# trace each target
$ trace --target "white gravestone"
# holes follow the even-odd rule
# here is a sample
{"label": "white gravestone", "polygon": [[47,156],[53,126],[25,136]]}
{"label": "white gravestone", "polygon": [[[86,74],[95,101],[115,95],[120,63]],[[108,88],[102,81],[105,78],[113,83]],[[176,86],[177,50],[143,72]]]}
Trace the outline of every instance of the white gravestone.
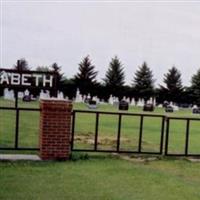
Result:
{"label": "white gravestone", "polygon": [[79,89],[77,89],[75,100],[75,102],[79,103],[82,102],[83,102],[82,96],[81,95]]}
{"label": "white gravestone", "polygon": [[14,100],[15,99],[14,95],[14,91],[12,90],[8,90],[6,87],[4,90],[4,99],[10,100]]}

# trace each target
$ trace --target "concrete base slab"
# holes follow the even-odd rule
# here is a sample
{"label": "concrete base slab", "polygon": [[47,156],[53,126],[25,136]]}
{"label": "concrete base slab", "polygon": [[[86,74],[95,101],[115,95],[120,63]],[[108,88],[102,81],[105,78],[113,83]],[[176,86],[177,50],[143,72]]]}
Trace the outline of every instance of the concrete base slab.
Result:
{"label": "concrete base slab", "polygon": [[41,161],[40,157],[38,155],[34,155],[18,154],[0,154],[0,162],[1,160],[8,161],[14,161],[21,160],[36,161]]}

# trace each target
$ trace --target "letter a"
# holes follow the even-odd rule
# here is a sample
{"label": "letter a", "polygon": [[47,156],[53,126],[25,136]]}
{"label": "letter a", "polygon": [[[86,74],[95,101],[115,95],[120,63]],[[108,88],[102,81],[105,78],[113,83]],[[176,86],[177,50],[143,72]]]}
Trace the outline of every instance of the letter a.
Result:
{"label": "letter a", "polygon": [[0,84],[7,83],[5,84],[9,84],[9,80],[8,75],[5,71],[2,71],[0,74]]}

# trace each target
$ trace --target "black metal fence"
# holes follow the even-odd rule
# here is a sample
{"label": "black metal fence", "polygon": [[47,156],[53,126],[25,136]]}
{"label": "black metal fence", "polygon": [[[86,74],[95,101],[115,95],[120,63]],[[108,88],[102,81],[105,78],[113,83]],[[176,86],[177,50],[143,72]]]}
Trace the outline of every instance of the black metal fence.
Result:
{"label": "black metal fence", "polygon": [[[167,156],[200,156],[200,140],[199,143],[199,147],[198,145],[199,150],[198,152],[195,150],[196,153],[191,153],[189,152],[190,146],[190,142],[191,130],[190,132],[191,127],[190,126],[191,122],[199,122],[198,135],[200,135],[200,118],[192,118],[174,117],[167,117],[166,120],[166,129],[165,146],[165,150],[164,154]],[[169,145],[174,141],[172,140],[171,142],[170,138],[173,134],[172,130],[171,132],[170,129],[170,125],[172,121],[178,121],[185,122],[185,128],[183,124],[182,128],[183,126],[185,130],[183,133],[185,136],[184,142],[183,140],[182,143],[182,151],[180,152],[173,151],[169,152]],[[194,139],[195,140],[196,140],[200,139],[197,135]],[[179,130],[180,132],[182,131],[180,130]],[[193,145],[192,143],[191,145]]]}
{"label": "black metal fence", "polygon": [[[90,111],[80,110],[74,110],[72,114],[72,129],[71,150],[74,151],[97,152],[108,152],[125,153],[148,154],[156,154],[170,156],[200,156],[200,122],[200,118],[176,117],[172,117],[164,115],[133,113],[126,113],[122,112],[118,113],[110,112]],[[76,121],[77,115],[81,113],[92,114],[95,120],[93,133],[93,143],[92,147],[88,148],[80,147],[75,147],[76,139],[76,134],[77,134],[75,130],[77,126]],[[115,149],[107,149],[98,148],[99,124],[100,118],[105,115],[114,115],[118,117],[115,145]],[[137,138],[138,142],[137,143],[137,150],[130,149],[126,150],[120,148],[121,140],[121,132],[122,120],[123,116],[138,117],[140,120]],[[160,119],[161,123],[159,133],[159,148],[153,151],[150,150],[146,151],[143,150],[143,138],[144,124],[144,120],[150,117],[151,119],[155,118]],[[190,127],[191,122],[197,122],[199,123],[196,127],[196,134],[193,138],[193,144],[191,141],[191,125]],[[176,122],[175,125],[178,134],[175,139],[178,141],[172,146],[173,140],[173,131],[170,126],[172,122]],[[199,147],[197,143],[193,153],[189,152],[190,147],[193,147],[194,143],[199,140]],[[178,123],[177,120],[185,122],[185,125],[181,124],[181,129],[185,129],[180,131],[179,127],[176,127]],[[176,144],[179,147],[182,142],[182,146],[181,150],[177,150]],[[170,145],[175,149],[169,150]]]}
{"label": "black metal fence", "polygon": [[[163,142],[164,138],[165,122],[165,116],[163,115],[144,114],[128,113],[121,113],[123,112],[118,113],[110,112],[90,111],[78,110],[74,110],[72,114],[73,118],[72,123],[72,129],[71,150],[73,151],[77,151],[98,152],[108,152],[125,153],[129,153],[150,154],[160,154],[160,156],[163,152]],[[93,114],[95,119],[94,135],[93,140],[93,148],[87,149],[89,148],[78,148],[74,147],[75,139],[76,135],[75,131],[76,125],[76,117],[78,113],[80,113]],[[99,119],[104,115],[108,115],[117,116],[118,118],[117,128],[115,149],[113,149],[107,150],[98,148],[99,125]],[[122,118],[125,116],[134,117],[138,117],[139,119],[139,127],[137,140],[137,149],[135,150],[130,149],[126,150],[120,148],[121,140],[121,132]],[[143,141],[144,119],[149,117],[152,118],[157,118],[161,120],[160,128],[159,133],[159,148],[153,151],[143,151]]]}
{"label": "black metal fence", "polygon": [[[9,133],[7,131],[9,127],[6,127],[5,130],[1,130],[0,137],[0,150],[39,150],[38,144],[32,147],[33,146],[28,146],[19,145],[20,131],[19,129],[20,125],[21,114],[24,112],[40,112],[40,109],[38,108],[20,107],[19,108],[18,101],[18,95],[13,102],[15,104],[11,106],[6,105],[4,106],[0,106],[1,117],[4,118],[7,116],[3,116],[3,112],[8,112],[12,111],[12,116],[14,120],[12,122],[11,120],[9,124],[6,124],[6,126],[13,126],[14,128],[14,134],[13,132],[14,139],[12,140],[12,144],[10,144],[10,140],[8,145],[6,144],[2,144],[1,142],[3,131],[5,135]],[[39,118],[37,119],[26,119],[27,122],[29,122],[27,128],[31,128],[32,124],[31,121],[34,120],[39,120]],[[3,122],[2,118],[0,124],[2,125]],[[29,134],[27,133],[26,133],[27,135]]]}
{"label": "black metal fence", "polygon": [[[98,152],[108,152],[125,153],[146,154],[150,154],[172,156],[200,156],[200,118],[194,118],[172,117],[163,115],[140,113],[111,112],[96,111],[80,110],[73,110],[72,115],[72,123],[71,146],[71,151]],[[19,145],[20,141],[20,123],[21,115],[25,112],[35,112],[39,114],[41,109],[35,108],[19,107],[17,101],[13,107],[4,106],[0,106],[0,112],[4,111],[6,112],[13,111],[14,125],[14,137],[12,145],[1,145],[1,133],[0,136],[0,150],[39,150],[38,144],[34,146],[27,146]],[[101,133],[100,128],[102,128],[100,121],[102,117],[106,117],[108,116],[115,116],[117,123],[113,126],[117,128],[115,132],[114,138],[114,147],[110,149],[105,148],[99,145],[99,138]],[[92,141],[89,148],[83,145],[77,146],[76,141],[78,124],[77,117],[80,113],[93,116],[90,118],[85,117],[84,122],[89,122],[93,127],[92,133],[90,136],[92,137]],[[138,122],[138,126],[137,133],[134,129],[134,133],[136,136],[136,143],[135,148],[126,148],[122,147],[123,133],[122,129],[123,123],[127,120],[122,120],[126,117],[137,118]],[[144,131],[146,127],[144,123],[146,119],[151,119],[153,122],[149,125],[152,126],[156,123],[157,129],[156,128],[157,133],[156,137],[157,143],[153,145],[157,148],[149,149],[142,148],[145,146],[144,136],[145,137]],[[178,123],[182,130],[176,127],[177,133],[173,130],[173,122],[177,126]],[[193,134],[193,123],[197,123],[196,125],[195,134]],[[179,146],[181,150],[177,151],[176,146]],[[31,121],[32,119],[28,117],[27,121]],[[158,119],[155,123],[154,119]],[[146,128],[147,132],[150,130]],[[31,123],[28,124],[32,127]],[[91,118],[94,121],[90,121]],[[147,127],[151,129],[153,127]],[[151,130],[152,133],[155,130]],[[176,134],[176,137],[172,138]],[[195,148],[193,148],[195,142]],[[194,151],[191,151],[192,147]],[[198,144],[198,139],[199,141],[199,147]],[[175,143],[172,145],[173,141]],[[180,146],[181,142],[182,146]]]}

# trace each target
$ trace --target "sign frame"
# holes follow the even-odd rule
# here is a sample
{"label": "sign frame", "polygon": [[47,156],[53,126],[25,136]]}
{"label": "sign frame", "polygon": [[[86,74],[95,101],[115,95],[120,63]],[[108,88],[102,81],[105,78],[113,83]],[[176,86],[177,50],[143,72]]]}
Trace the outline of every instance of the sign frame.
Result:
{"label": "sign frame", "polygon": [[[19,70],[3,68],[0,68],[0,87],[17,90],[30,89],[53,90],[57,91],[58,79],[58,72],[50,71],[45,71],[47,72],[42,71],[22,70],[24,71]],[[3,81],[5,82],[1,83],[2,73],[6,73],[9,78],[9,83],[8,85],[8,81]],[[14,77],[13,75],[15,75],[15,81],[17,81],[14,85],[13,83],[14,81],[10,79]],[[31,84],[34,82],[30,82],[34,80],[35,78],[35,84]],[[43,83],[41,85],[41,79],[43,79]],[[27,84],[22,84],[22,82],[25,83]],[[29,80],[28,79],[28,78],[32,80],[31,81]],[[40,81],[39,83],[39,79],[40,77]],[[44,81],[46,81],[45,83],[44,85]]]}

